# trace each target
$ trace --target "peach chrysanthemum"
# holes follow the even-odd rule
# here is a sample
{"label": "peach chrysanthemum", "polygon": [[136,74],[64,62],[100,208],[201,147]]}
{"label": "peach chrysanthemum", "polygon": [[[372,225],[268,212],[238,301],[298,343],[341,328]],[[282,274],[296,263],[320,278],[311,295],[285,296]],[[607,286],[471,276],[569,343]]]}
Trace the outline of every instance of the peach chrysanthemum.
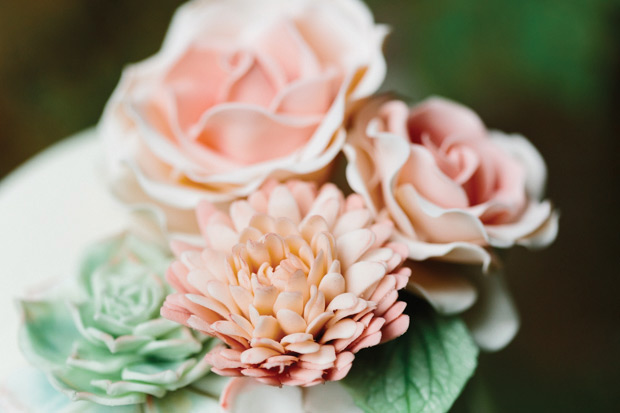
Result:
{"label": "peach chrysanthemum", "polygon": [[313,184],[297,181],[284,184],[269,183],[247,199],[232,203],[227,214],[206,203],[199,205],[197,216],[207,246],[203,249],[180,243],[173,246],[178,259],[169,269],[167,278],[178,292],[168,297],[162,309],[162,316],[221,339],[230,347],[220,346],[206,356],[217,374],[231,376],[250,376],[268,384],[309,386],[331,380],[339,380],[347,374],[357,351],[397,337],[407,330],[410,318],[404,313],[405,303],[398,300],[398,290],[406,285],[411,270],[399,266],[408,254],[405,246],[389,242],[393,227],[391,220],[380,218],[375,220],[359,195],[344,196],[334,184],[325,184],[318,192]]}

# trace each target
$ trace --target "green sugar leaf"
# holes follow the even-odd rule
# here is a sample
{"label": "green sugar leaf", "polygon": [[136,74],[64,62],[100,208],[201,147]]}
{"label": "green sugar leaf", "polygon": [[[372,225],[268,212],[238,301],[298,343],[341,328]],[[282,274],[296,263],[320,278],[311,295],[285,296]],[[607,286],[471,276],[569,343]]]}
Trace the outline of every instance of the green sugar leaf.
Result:
{"label": "green sugar leaf", "polygon": [[478,348],[472,340],[464,323],[458,317],[443,317],[427,309],[420,311],[416,309],[411,316],[411,324],[408,331],[401,337],[380,346],[363,350],[357,354],[351,371],[342,382],[352,395],[357,405],[366,412],[372,413],[389,412],[432,413],[448,411],[473,373],[477,363]]}

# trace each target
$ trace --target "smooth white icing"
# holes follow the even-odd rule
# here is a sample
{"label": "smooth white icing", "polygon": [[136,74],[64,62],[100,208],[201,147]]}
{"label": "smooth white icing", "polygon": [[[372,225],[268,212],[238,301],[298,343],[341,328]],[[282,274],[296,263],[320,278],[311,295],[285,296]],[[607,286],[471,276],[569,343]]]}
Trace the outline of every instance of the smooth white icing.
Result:
{"label": "smooth white icing", "polygon": [[17,297],[35,294],[52,286],[59,280],[76,272],[84,248],[92,242],[121,230],[126,222],[124,210],[109,194],[101,173],[101,151],[93,129],[60,142],[31,159],[0,182],[0,325],[2,329],[2,339],[0,343],[0,380],[12,371],[27,364],[19,350],[17,342],[19,318],[15,303]]}

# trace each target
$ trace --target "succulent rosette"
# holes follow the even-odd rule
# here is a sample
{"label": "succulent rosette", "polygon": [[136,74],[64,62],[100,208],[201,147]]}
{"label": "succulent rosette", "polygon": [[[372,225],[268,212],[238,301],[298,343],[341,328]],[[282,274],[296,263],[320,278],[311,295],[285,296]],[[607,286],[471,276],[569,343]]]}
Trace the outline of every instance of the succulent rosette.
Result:
{"label": "succulent rosette", "polygon": [[409,316],[403,313],[406,304],[398,299],[398,291],[406,285],[411,270],[400,266],[407,254],[405,245],[389,242],[394,226],[389,219],[373,216],[358,194],[345,197],[334,184],[325,184],[318,191],[315,184],[297,181],[278,184],[272,181],[246,199],[233,202],[225,213],[206,201],[198,206],[197,217],[207,247],[197,247],[180,242],[173,246],[177,257],[166,277],[178,292],[168,296],[162,309],[162,316],[221,339],[229,346],[216,348],[205,357],[213,366],[213,371],[226,376],[249,376],[267,384],[308,386],[343,378],[348,372],[357,351],[402,335],[409,326]]}
{"label": "succulent rosette", "polygon": [[558,215],[548,200],[542,200],[547,172],[544,161],[531,143],[521,136],[489,131],[473,111],[457,103],[440,98],[431,98],[411,108],[401,101],[374,100],[359,112],[345,150],[349,160],[347,177],[352,188],[363,196],[376,212],[386,208],[397,227],[396,239],[409,245],[410,258],[417,260],[433,258],[460,263],[483,263],[486,268],[493,258],[488,247],[506,248],[518,244],[534,248],[547,246],[556,238]]}
{"label": "succulent rosette", "polygon": [[153,396],[160,398],[168,392],[187,386],[206,375],[211,370],[204,357],[213,342],[207,336],[165,319],[158,314],[169,289],[163,277],[171,258],[167,252],[132,235],[126,234],[95,245],[89,252],[78,277],[79,291],[46,300],[24,300],[20,302],[24,324],[20,336],[20,344],[27,358],[46,373],[54,386],[74,400],[84,400],[110,406],[143,403]]}
{"label": "succulent rosette", "polygon": [[343,146],[346,134],[343,125],[351,102],[370,95],[378,89],[385,76],[385,63],[381,49],[387,29],[374,23],[373,16],[360,0],[197,0],[183,5],[176,13],[160,52],[151,58],[127,68],[103,115],[99,129],[107,151],[113,188],[119,196],[129,202],[156,201],[167,211],[171,227],[187,230],[195,227],[193,211],[199,200],[205,198],[212,202],[226,202],[248,195],[270,177],[282,180],[291,178],[324,179],[330,165]]}

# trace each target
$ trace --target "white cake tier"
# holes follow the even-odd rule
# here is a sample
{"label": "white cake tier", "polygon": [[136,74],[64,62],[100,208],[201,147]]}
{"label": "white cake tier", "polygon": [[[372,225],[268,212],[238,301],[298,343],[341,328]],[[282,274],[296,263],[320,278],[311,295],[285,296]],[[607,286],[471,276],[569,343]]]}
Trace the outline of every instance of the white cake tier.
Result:
{"label": "white cake tier", "polygon": [[2,339],[0,343],[0,378],[26,363],[18,348],[17,339],[19,321],[15,303],[17,297],[35,294],[54,284],[58,280],[75,273],[84,248],[92,242],[121,230],[126,223],[124,209],[109,195],[101,174],[100,149],[92,129],[60,142],[31,159],[0,182],[0,249],[1,253],[0,324],[2,328]]}

